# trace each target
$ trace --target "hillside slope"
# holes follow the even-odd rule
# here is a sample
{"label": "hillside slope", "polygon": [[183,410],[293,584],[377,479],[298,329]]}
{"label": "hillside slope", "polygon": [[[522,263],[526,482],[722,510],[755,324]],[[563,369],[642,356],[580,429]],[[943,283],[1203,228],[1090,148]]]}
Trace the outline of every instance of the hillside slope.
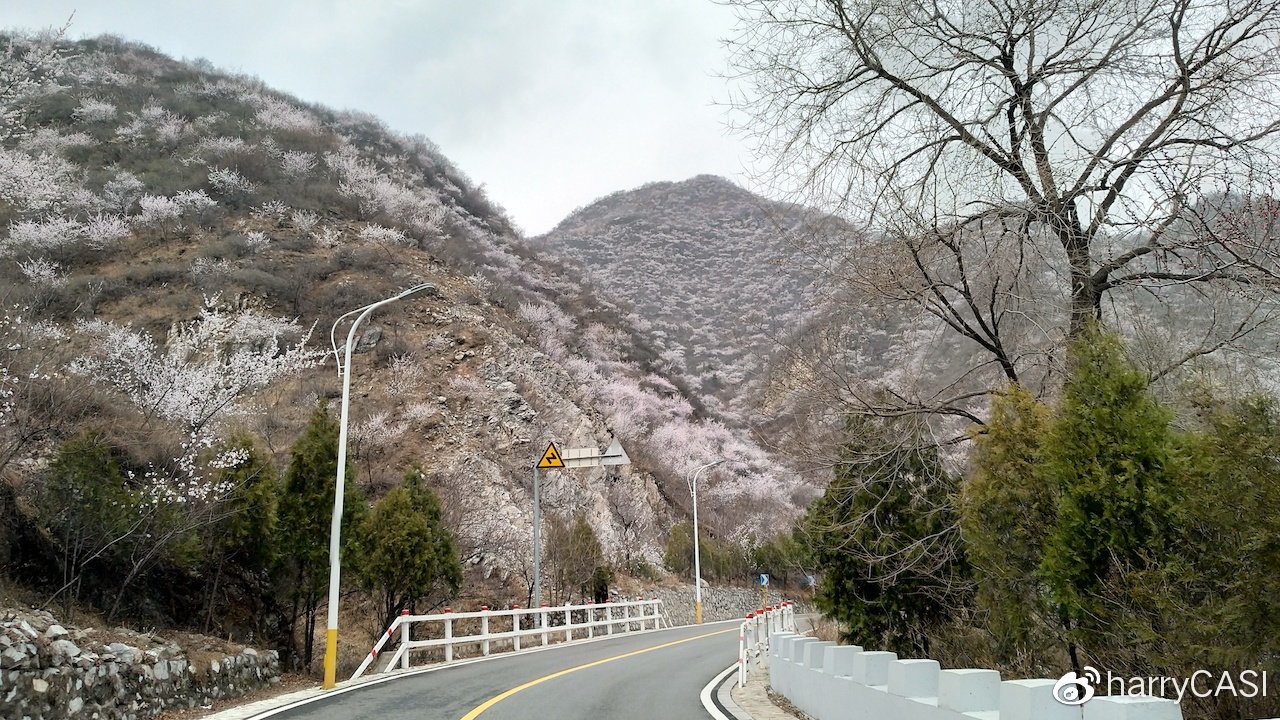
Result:
{"label": "hillside slope", "polygon": [[[307,105],[245,77],[177,62],[148,48],[107,37],[74,43],[15,35],[0,68],[8,81],[0,95],[0,284],[4,315],[0,378],[7,397],[0,420],[0,508],[7,573],[38,585],[50,584],[42,569],[67,547],[50,534],[59,510],[46,504],[45,470],[60,444],[88,430],[107,440],[138,487],[167,502],[217,499],[207,480],[224,457],[209,455],[239,428],[249,432],[282,468],[316,400],[337,398],[340,386],[325,334],[341,314],[427,281],[437,292],[391,305],[374,315],[353,365],[352,448],[359,483],[372,500],[394,485],[411,461],[423,464],[471,568],[504,580],[499,591],[520,598],[532,576],[530,466],[550,439],[572,447],[622,440],[635,462],[629,467],[544,474],[544,511],[552,517],[586,516],[609,557],[658,561],[666,530],[685,513],[687,471],[717,455],[738,461],[713,479],[700,511],[722,534],[757,538],[791,517],[796,482],[744,433],[713,420],[664,373],[625,305],[579,283],[574,272],[525,248],[500,210],[425,138],[398,136],[369,116]],[[123,587],[82,588],[86,600],[109,603]],[[130,611],[148,618],[173,612],[141,603]]]}
{"label": "hillside slope", "polygon": [[608,195],[574,212],[549,233],[530,240],[537,247],[583,264],[592,283],[634,304],[636,313],[649,323],[648,336],[660,354],[662,369],[685,377],[691,387],[719,400],[729,412],[749,417],[752,405],[759,400],[761,373],[772,363],[778,345],[811,313],[814,304],[813,273],[807,272],[794,238],[805,231],[806,216],[802,209],[761,198],[717,176],[703,175],[681,182],[662,182]]}

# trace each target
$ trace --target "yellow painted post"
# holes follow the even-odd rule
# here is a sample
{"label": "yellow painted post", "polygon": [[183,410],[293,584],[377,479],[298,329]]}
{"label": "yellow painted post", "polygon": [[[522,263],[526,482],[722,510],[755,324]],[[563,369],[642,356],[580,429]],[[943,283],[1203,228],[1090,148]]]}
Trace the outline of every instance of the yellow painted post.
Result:
{"label": "yellow painted post", "polygon": [[323,663],[324,671],[324,676],[323,689],[329,689],[335,687],[336,681],[336,665],[337,627],[329,627],[326,633],[326,650]]}

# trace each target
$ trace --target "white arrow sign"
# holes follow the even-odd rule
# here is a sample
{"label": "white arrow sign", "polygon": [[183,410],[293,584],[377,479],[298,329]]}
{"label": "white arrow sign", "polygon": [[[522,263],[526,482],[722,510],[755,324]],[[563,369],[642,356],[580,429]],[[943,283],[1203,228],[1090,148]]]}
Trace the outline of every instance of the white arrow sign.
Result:
{"label": "white arrow sign", "polygon": [[578,468],[630,464],[630,459],[616,438],[614,438],[606,450],[602,451],[594,447],[582,448],[567,448],[560,454],[565,468]]}
{"label": "white arrow sign", "polygon": [[621,465],[630,464],[630,460],[628,456],[618,440],[614,438],[601,457],[601,465]]}

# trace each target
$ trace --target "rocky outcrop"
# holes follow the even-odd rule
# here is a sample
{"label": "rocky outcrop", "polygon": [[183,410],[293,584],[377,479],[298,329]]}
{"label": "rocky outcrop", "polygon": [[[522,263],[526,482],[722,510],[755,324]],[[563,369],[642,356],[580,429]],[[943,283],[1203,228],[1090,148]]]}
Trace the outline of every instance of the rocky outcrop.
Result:
{"label": "rocky outcrop", "polygon": [[[207,706],[215,700],[236,697],[280,682],[280,664],[275,650],[261,653],[247,647],[230,654],[225,647],[216,652],[205,646],[187,649],[154,636],[120,630],[109,633],[66,629],[46,613],[38,611],[4,611],[0,613],[0,717],[39,720],[87,718],[130,720],[155,716],[167,708]],[[118,638],[111,642],[104,635]]]}

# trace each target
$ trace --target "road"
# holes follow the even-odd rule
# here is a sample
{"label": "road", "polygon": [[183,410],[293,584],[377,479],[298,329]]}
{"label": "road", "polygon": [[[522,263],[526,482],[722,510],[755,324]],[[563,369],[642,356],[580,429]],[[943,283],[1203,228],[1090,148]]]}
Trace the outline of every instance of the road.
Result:
{"label": "road", "polygon": [[739,620],[632,635],[535,652],[500,657],[482,662],[451,667],[350,691],[271,716],[273,720],[526,720],[548,718],[559,720],[708,720],[698,696],[700,691],[716,674],[736,662]]}

